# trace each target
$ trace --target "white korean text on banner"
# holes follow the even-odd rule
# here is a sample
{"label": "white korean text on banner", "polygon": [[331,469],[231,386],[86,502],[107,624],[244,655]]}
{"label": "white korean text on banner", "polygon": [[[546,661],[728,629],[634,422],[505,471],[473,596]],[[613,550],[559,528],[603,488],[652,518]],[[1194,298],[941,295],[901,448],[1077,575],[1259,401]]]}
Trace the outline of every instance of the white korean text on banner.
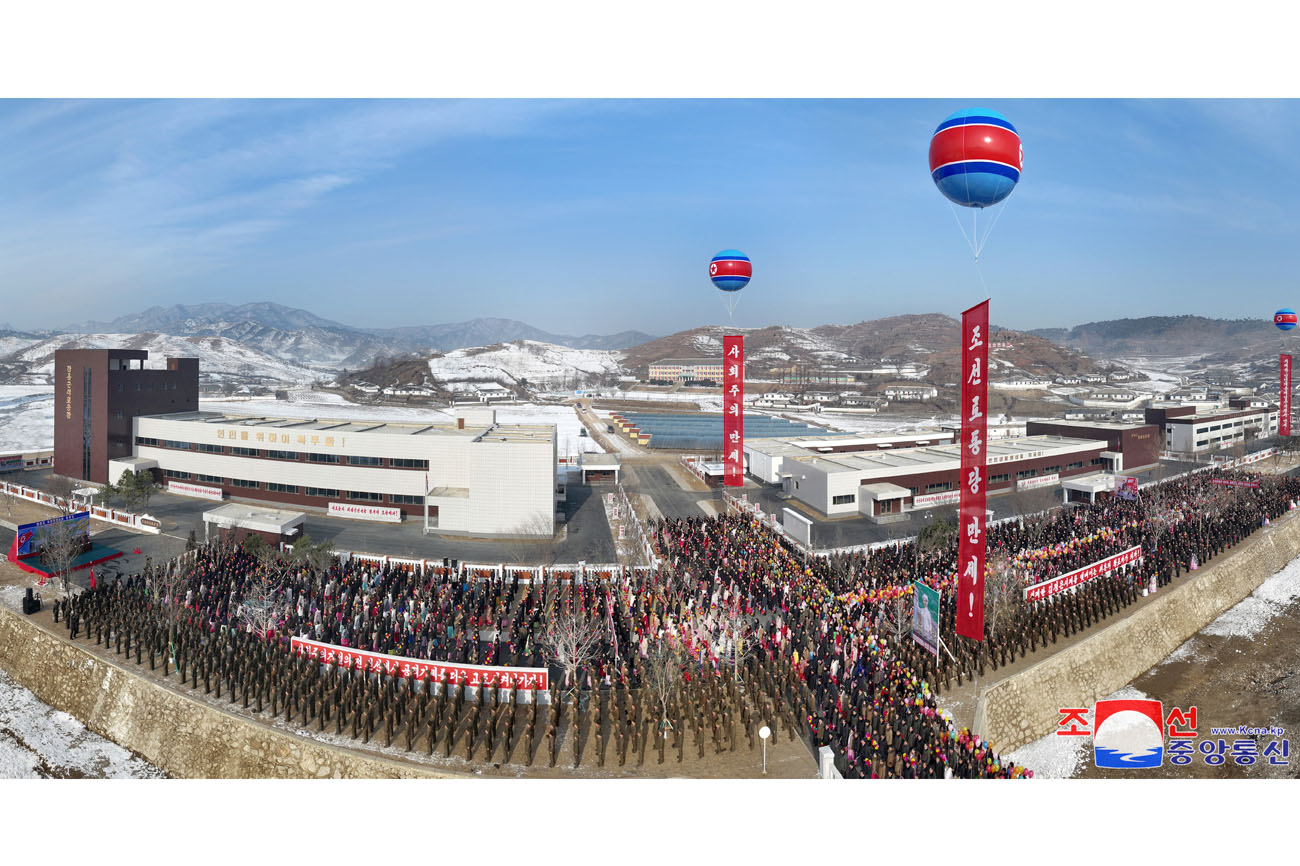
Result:
{"label": "white korean text on banner", "polygon": [[306,655],[325,664],[335,664],[342,668],[401,677],[446,684],[479,687],[514,688],[532,690],[545,690],[549,688],[547,668],[525,668],[497,667],[443,662],[395,656],[323,643],[295,636],[291,641],[291,650],[296,655]]}
{"label": "white korean text on banner", "polygon": [[743,337],[738,335],[724,336],[723,382],[724,436],[724,480],[726,486],[743,486],[743,402],[744,360]]}
{"label": "white korean text on banner", "polygon": [[1142,560],[1142,547],[1138,545],[1107,558],[1051,579],[1027,587],[1024,591],[1025,601],[1040,601],[1124,566]]}
{"label": "white korean text on banner", "polygon": [[1291,395],[1292,391],[1291,378],[1292,356],[1288,354],[1281,354],[1280,359],[1280,369],[1281,373],[1280,386],[1279,436],[1291,436]]}
{"label": "white korean text on banner", "polygon": [[960,520],[958,546],[958,589],[956,611],[956,633],[975,640],[984,640],[984,601],[986,498],[987,387],[989,302],[987,300],[962,313],[961,452],[960,481]]}

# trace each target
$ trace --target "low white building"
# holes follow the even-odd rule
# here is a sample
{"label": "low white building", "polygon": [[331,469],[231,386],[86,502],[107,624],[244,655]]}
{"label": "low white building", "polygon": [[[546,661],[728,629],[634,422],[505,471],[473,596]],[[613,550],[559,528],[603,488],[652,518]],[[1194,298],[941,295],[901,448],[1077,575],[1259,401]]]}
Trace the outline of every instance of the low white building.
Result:
{"label": "low white building", "polygon": [[1177,417],[1166,417],[1164,423],[1166,447],[1173,453],[1193,455],[1229,449],[1234,445],[1277,434],[1279,414],[1277,409],[1271,407],[1200,413]]}
{"label": "low white building", "polygon": [[557,457],[554,425],[497,424],[492,409],[465,412],[455,423],[408,423],[245,416],[205,411],[141,417],[134,420],[134,457],[157,462],[158,472],[182,494],[217,499],[229,496],[322,509],[342,517],[394,521],[406,516],[422,519],[427,500],[431,524],[438,532],[483,535],[553,535]]}
{"label": "low white building", "polygon": [[938,396],[938,389],[932,386],[918,385],[914,386],[889,386],[884,389],[885,398],[900,402],[913,402],[933,399]]}
{"label": "low white building", "polygon": [[[959,501],[960,447],[956,444],[888,450],[820,454],[786,440],[777,439],[745,444],[751,467],[762,467],[758,454],[781,457],[778,477],[784,491],[827,516],[860,514],[876,522],[886,522],[913,509],[946,506]],[[1106,469],[1106,442],[1047,435],[988,442],[986,468],[989,494],[1059,485],[1062,479]]]}

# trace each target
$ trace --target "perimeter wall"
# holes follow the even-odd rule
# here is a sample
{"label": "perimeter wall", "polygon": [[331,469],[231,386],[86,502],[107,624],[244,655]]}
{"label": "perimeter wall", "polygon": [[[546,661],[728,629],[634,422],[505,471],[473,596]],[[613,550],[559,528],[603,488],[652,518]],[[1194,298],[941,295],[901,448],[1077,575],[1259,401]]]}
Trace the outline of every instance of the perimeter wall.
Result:
{"label": "perimeter wall", "polygon": [[1076,645],[1064,648],[1029,668],[985,689],[978,704],[973,730],[1004,754],[1054,732],[1058,725],[1061,708],[1086,707],[1115,692],[1157,664],[1221,614],[1238,603],[1300,554],[1300,510],[1286,515],[1208,567],[1197,571],[1194,581],[1181,578],[1159,590],[1157,599]]}
{"label": "perimeter wall", "polygon": [[56,636],[34,620],[0,604],[0,667],[45,703],[80,719],[89,729],[137,753],[172,776],[182,778],[458,778],[453,774],[364,754],[286,733],[232,714],[162,686],[133,671],[107,661],[65,639]]}

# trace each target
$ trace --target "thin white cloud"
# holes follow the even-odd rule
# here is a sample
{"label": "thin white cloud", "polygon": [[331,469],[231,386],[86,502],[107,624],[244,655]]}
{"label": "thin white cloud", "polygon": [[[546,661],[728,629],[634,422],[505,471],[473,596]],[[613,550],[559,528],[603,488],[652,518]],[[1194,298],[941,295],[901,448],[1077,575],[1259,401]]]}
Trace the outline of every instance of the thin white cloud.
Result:
{"label": "thin white cloud", "polygon": [[255,241],[308,217],[315,207],[343,188],[372,181],[405,157],[455,139],[533,135],[554,115],[592,110],[591,104],[537,101],[284,102],[195,100],[187,101],[0,104],[0,185],[7,193],[0,201],[0,283],[27,291],[100,292],[158,280],[164,274],[221,267]]}

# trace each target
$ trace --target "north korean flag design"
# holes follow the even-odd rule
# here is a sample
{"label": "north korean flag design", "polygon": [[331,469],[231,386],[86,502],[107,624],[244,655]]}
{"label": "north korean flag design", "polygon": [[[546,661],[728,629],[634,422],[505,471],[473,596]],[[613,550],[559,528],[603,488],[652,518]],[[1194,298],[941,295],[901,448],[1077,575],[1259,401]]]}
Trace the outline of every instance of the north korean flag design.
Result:
{"label": "north korean flag design", "polygon": [[737,291],[745,287],[752,277],[752,265],[748,256],[737,250],[724,250],[715,255],[710,262],[709,275],[711,280],[717,288],[723,291]]}
{"label": "north korean flag design", "polygon": [[933,180],[945,196],[955,203],[963,206],[981,208],[996,204],[1008,196],[1020,179],[1023,161],[1021,138],[1014,127],[1003,115],[988,109],[973,108],[957,112],[945,119],[938,127],[932,137],[929,154],[929,164]]}
{"label": "north korean flag design", "polygon": [[1277,311],[1274,318],[1274,324],[1281,330],[1288,331],[1295,328],[1297,323],[1297,314],[1288,308],[1284,308]]}

